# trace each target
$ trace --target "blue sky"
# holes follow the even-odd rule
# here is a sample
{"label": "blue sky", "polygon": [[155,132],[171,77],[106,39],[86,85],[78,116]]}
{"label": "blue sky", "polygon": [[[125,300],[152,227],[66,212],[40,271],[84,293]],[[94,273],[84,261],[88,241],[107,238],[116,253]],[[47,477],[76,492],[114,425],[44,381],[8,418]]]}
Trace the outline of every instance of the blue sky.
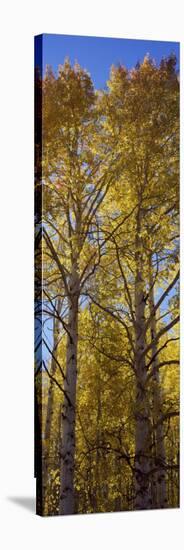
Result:
{"label": "blue sky", "polygon": [[104,88],[106,82],[109,77],[109,72],[111,65],[120,63],[124,65],[128,68],[132,68],[138,61],[142,61],[147,52],[159,63],[162,57],[168,56],[171,52],[175,53],[179,64],[179,43],[175,42],[158,41],[127,39],[88,37],[49,34],[43,34],[43,72],[47,64],[51,65],[54,71],[56,72],[59,64],[63,63],[66,56],[69,56],[72,65],[76,59],[82,67],[88,70],[91,75],[95,88]]}

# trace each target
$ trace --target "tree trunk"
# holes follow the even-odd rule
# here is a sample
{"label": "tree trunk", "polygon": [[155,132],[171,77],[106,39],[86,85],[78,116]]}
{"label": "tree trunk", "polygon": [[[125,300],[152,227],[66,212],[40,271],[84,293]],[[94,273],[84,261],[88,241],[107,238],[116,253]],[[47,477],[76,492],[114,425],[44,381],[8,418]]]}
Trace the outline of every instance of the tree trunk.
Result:
{"label": "tree trunk", "polygon": [[64,515],[73,514],[75,510],[74,507],[74,466],[75,444],[75,427],[76,405],[77,364],[78,325],[78,311],[79,289],[79,279],[77,271],[73,269],[70,279],[70,293],[68,297],[69,308],[67,341],[66,360],[66,375],[64,385],[64,392],[65,392],[62,416],[62,427],[61,466],[61,489],[59,513]]}
{"label": "tree trunk", "polygon": [[142,216],[141,207],[139,207],[137,216],[136,239],[135,245],[136,249],[135,257],[136,261],[135,299],[135,362],[136,384],[135,424],[135,508],[138,510],[151,508],[150,485],[150,428],[149,407],[146,386],[147,373],[144,353],[145,345],[145,296],[143,274],[143,251],[141,234]]}
{"label": "tree trunk", "polygon": [[100,425],[101,421],[101,413],[102,415],[101,406],[101,383],[100,376],[98,373],[97,400],[97,408],[96,429],[96,448],[97,446],[96,453],[95,475],[94,500],[94,511],[95,513],[100,511],[101,501],[101,487],[100,470],[101,454],[100,447],[99,449],[101,442],[101,429]]}
{"label": "tree trunk", "polygon": [[153,467],[155,470],[153,477],[153,508],[163,508],[167,507],[166,478],[166,471],[165,467],[166,459],[163,424],[159,421],[162,415],[162,396],[160,384],[160,379],[158,366],[157,343],[154,343],[157,333],[156,322],[156,317],[154,309],[155,304],[154,301],[154,283],[152,269],[152,255],[150,255],[149,260],[149,303],[151,322],[150,326],[151,332],[151,340],[153,341],[152,352],[152,357],[153,361],[151,366],[152,370],[152,396],[153,418],[153,423],[155,427],[153,436],[154,440],[153,450],[154,449]]}

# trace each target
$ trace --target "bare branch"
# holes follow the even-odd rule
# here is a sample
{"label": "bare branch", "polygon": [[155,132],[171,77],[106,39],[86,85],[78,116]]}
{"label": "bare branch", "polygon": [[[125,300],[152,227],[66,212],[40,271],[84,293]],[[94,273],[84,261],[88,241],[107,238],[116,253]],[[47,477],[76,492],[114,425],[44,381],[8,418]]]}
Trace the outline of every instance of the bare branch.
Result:
{"label": "bare branch", "polygon": [[69,291],[66,277],[65,270],[59,259],[58,255],[50,238],[47,232],[44,227],[43,233],[46,243],[49,247],[52,255],[52,257],[55,261],[57,265],[62,276],[63,281],[67,295],[69,294]]}

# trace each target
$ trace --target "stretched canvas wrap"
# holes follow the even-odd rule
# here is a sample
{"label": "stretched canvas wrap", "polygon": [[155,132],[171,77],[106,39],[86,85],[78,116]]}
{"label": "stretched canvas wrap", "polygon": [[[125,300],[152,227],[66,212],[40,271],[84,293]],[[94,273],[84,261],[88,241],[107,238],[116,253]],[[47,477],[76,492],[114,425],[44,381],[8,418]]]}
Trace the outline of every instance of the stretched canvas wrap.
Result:
{"label": "stretched canvas wrap", "polygon": [[155,509],[179,507],[179,202],[179,43],[43,34],[35,38],[35,475],[37,482],[37,513],[44,516]]}

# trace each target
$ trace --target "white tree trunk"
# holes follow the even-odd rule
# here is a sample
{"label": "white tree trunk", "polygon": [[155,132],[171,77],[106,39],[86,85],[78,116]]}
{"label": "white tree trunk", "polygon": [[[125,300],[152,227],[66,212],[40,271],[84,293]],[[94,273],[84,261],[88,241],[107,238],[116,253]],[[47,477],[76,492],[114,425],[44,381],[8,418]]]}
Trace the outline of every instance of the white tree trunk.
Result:
{"label": "white tree trunk", "polygon": [[148,397],[146,387],[147,373],[144,354],[142,357],[145,347],[145,295],[143,275],[143,252],[141,234],[141,229],[142,215],[140,207],[137,216],[136,241],[136,269],[135,292],[135,361],[136,383],[135,423],[135,509],[139,510],[151,508],[150,479],[150,422]]}
{"label": "white tree trunk", "polygon": [[78,325],[78,311],[79,289],[79,280],[77,272],[73,270],[70,280],[70,295],[68,298],[69,305],[68,328],[67,340],[66,363],[66,374],[64,386],[65,395],[62,416],[62,436],[61,455],[61,489],[59,513],[64,515],[73,514],[75,510],[74,504],[74,470],[75,448],[75,427],[76,405],[77,364]]}
{"label": "white tree trunk", "polygon": [[163,508],[167,507],[166,477],[166,471],[165,467],[166,459],[163,424],[160,420],[162,413],[162,394],[160,384],[160,379],[158,365],[157,343],[153,343],[157,333],[156,316],[154,309],[154,289],[152,269],[152,259],[150,254],[149,267],[149,303],[151,322],[150,326],[151,332],[151,339],[153,340],[152,355],[153,362],[151,366],[152,372],[152,396],[153,418],[153,422],[155,426],[154,435],[154,453],[153,468],[155,468],[155,472],[153,478],[153,490],[154,494],[153,503],[153,507],[158,508]]}

